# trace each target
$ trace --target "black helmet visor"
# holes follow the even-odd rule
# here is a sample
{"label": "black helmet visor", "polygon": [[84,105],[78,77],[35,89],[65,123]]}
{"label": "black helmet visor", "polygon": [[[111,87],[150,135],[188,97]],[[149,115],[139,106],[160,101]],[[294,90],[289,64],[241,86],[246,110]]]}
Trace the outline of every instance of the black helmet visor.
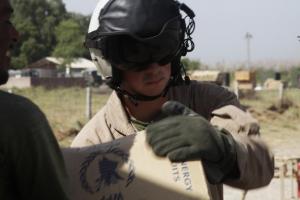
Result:
{"label": "black helmet visor", "polygon": [[169,24],[158,36],[141,40],[128,35],[107,36],[102,39],[102,43],[101,48],[104,57],[114,65],[119,68],[123,70],[133,70],[137,71],[142,70],[150,64],[153,63],[157,63],[161,65],[164,65],[171,62],[173,58],[177,56],[180,51],[181,32],[179,21],[172,21],[174,22]]}

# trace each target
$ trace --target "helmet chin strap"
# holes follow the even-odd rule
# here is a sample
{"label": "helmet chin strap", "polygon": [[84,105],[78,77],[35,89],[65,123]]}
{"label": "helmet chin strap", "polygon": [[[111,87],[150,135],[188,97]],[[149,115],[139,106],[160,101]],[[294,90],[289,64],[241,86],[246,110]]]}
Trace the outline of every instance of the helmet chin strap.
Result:
{"label": "helmet chin strap", "polygon": [[173,80],[173,77],[171,77],[168,82],[168,83],[163,91],[158,95],[153,96],[149,96],[141,94],[140,93],[132,94],[118,86],[115,88],[114,88],[116,91],[118,93],[126,98],[127,98],[136,106],[138,106],[138,101],[152,101],[157,99],[161,97],[165,97],[170,87]]}

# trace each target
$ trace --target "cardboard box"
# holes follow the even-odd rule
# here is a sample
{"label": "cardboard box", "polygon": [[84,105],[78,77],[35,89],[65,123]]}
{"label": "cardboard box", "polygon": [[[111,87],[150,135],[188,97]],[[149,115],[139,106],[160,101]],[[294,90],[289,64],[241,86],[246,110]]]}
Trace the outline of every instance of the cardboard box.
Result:
{"label": "cardboard box", "polygon": [[210,199],[206,180],[203,170],[201,162],[197,161],[182,163],[172,163],[166,158],[162,158],[155,156],[152,150],[145,141],[145,132],[138,133],[140,134],[130,136],[108,143],[82,148],[71,148],[63,149],[63,153],[71,184],[71,195],[73,200],[154,200],[206,200]]}

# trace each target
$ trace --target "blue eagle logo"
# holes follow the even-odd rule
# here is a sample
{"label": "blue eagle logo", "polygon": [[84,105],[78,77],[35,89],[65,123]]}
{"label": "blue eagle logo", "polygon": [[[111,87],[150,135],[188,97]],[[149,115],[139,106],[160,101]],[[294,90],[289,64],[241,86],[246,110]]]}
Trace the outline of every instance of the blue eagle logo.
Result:
{"label": "blue eagle logo", "polygon": [[112,185],[113,184],[117,184],[119,180],[124,180],[117,172],[117,170],[118,162],[110,160],[105,157],[103,157],[103,159],[99,161],[99,167],[100,177],[96,179],[97,186],[97,190],[98,192],[101,188],[101,185],[108,186]]}

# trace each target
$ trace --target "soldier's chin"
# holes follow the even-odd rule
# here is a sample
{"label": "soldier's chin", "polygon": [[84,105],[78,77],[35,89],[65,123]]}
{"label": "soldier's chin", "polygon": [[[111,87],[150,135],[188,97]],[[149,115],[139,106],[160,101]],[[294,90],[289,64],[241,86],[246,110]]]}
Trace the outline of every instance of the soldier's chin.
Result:
{"label": "soldier's chin", "polygon": [[3,69],[0,69],[0,85],[2,85],[6,83],[7,83],[9,76],[8,71]]}

